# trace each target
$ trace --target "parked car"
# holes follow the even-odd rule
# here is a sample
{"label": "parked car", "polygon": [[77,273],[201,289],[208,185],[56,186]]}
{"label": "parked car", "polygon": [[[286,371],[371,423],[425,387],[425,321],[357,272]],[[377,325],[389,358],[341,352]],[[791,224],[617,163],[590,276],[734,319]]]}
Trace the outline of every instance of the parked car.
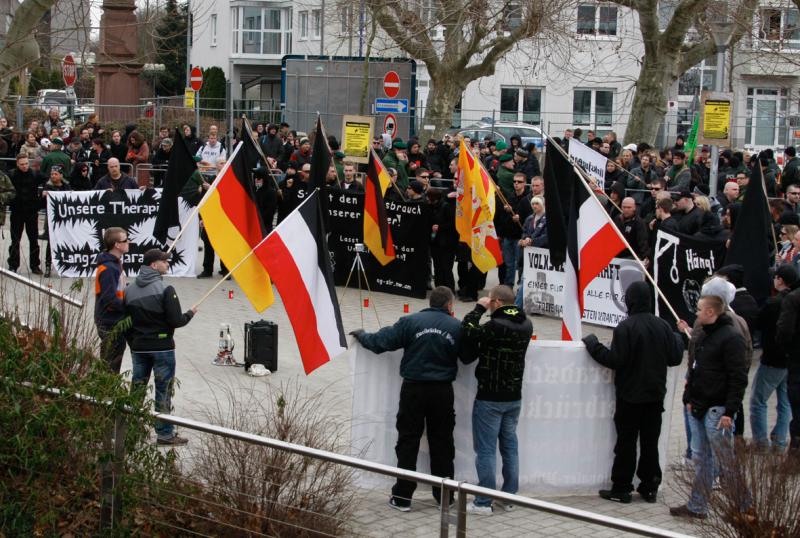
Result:
{"label": "parked car", "polygon": [[483,140],[487,135],[493,140],[502,140],[510,144],[510,138],[515,135],[519,136],[523,146],[533,142],[539,151],[543,151],[544,143],[544,136],[538,127],[522,122],[484,122],[482,121],[466,127],[458,129],[451,129],[448,133],[452,135],[456,134],[460,134],[468,137],[472,140]]}

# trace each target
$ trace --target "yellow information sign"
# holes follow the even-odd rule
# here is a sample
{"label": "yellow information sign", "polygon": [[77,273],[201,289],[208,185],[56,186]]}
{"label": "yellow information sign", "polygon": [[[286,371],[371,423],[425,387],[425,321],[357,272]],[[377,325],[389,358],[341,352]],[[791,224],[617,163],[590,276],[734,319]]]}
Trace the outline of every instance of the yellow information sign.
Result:
{"label": "yellow information sign", "polygon": [[710,100],[705,100],[704,108],[703,135],[705,139],[714,140],[728,140],[729,134],[731,115],[731,102],[728,100]]}
{"label": "yellow information sign", "polygon": [[195,108],[195,91],[190,88],[185,88],[184,99],[184,108]]}
{"label": "yellow information sign", "polygon": [[342,140],[342,149],[348,159],[358,163],[367,163],[370,149],[373,130],[373,118],[368,116],[343,115]]}

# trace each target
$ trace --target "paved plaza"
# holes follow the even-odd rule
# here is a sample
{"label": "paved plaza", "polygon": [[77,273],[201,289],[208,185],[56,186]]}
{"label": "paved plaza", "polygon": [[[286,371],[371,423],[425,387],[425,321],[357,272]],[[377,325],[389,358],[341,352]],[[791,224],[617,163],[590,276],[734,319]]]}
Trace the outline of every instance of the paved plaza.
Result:
{"label": "paved plaza", "polygon": [[[336,358],[307,377],[303,371],[294,337],[281,300],[277,293],[275,304],[259,316],[233,281],[225,281],[199,308],[199,312],[187,327],[176,331],[178,389],[173,401],[176,415],[205,420],[209,409],[219,405],[223,406],[231,390],[253,389],[263,391],[287,382],[296,381],[311,393],[322,392],[327,413],[346,421],[350,418],[352,381],[349,353]],[[426,487],[418,489],[411,513],[400,513],[388,508],[388,488],[361,491],[354,529],[354,534],[372,536],[439,536],[439,512]],[[279,367],[271,376],[257,378],[248,377],[241,368],[213,366],[212,361],[216,352],[220,323],[230,323],[236,344],[234,355],[240,362],[244,356],[243,329],[245,322],[264,318],[279,325]],[[497,538],[516,536],[622,536],[621,532],[529,510],[518,509],[510,513],[500,512],[490,517],[468,516],[468,528],[473,535],[489,532]],[[635,495],[633,504],[624,505],[602,500],[595,496],[540,497],[529,491],[519,493],[562,504],[692,535],[698,530],[694,525],[670,517],[667,506],[681,503],[683,498],[676,490],[671,470],[667,469],[658,504],[647,504]],[[404,304],[414,313],[427,305],[427,301],[376,293],[370,294],[370,308],[363,307],[367,293],[358,290],[338,288],[337,293],[342,302],[342,313],[346,332],[362,327],[368,331],[390,324],[403,315]],[[214,279],[166,278],[176,289],[185,310],[221,280],[216,274]],[[678,462],[686,444],[679,398],[674,403],[668,460],[672,463]],[[538,317],[533,318],[535,333],[539,339],[554,339],[560,337],[560,320]],[[609,329],[585,325],[584,332],[593,331],[606,343],[612,334]],[[55,278],[49,280],[54,289],[68,289],[73,279]],[[472,308],[473,303],[457,302],[456,315],[461,318]],[[93,304],[91,297],[83,312],[87,320],[91,320]],[[129,373],[131,368],[130,355],[127,351],[121,368]],[[5,261],[8,241],[7,235],[0,243]],[[494,271],[489,277],[487,288],[497,283]],[[183,429],[180,434],[193,440],[194,432]],[[21,297],[20,287],[4,282]],[[520,458],[536,457],[525,453],[523,448]],[[27,277],[27,264],[19,271]],[[393,393],[386,398],[397,398]]]}

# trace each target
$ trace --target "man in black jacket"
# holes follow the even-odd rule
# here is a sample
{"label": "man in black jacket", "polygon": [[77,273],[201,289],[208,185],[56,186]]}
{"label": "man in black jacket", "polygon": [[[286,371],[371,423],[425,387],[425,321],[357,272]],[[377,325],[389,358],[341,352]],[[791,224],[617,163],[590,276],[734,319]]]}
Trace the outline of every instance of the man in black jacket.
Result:
{"label": "man in black jacket", "polygon": [[[455,450],[453,436],[455,422],[453,381],[456,377],[461,325],[452,315],[454,298],[452,290],[442,286],[432,289],[429,301],[430,307],[412,315],[401,317],[394,325],[383,328],[374,334],[359,330],[351,333],[361,345],[375,353],[404,349],[399,372],[403,379],[396,424],[398,435],[396,450],[399,468],[415,470],[422,432],[426,430],[430,453],[431,474],[442,477],[453,477]],[[416,488],[416,482],[398,479],[392,489],[389,506],[402,512],[410,512],[412,496]],[[433,497],[440,503],[441,488],[433,487]]]}
{"label": "man in black jacket", "polygon": [[789,429],[791,438],[790,447],[792,453],[800,458],[800,280],[791,287],[792,291],[787,294],[781,306],[780,313],[776,326],[776,343],[787,351],[787,393],[792,413],[792,418]]}
{"label": "man in black jacket", "polygon": [[8,268],[12,271],[17,271],[20,264],[20,241],[24,230],[27,236],[29,244],[29,266],[32,274],[41,276],[40,259],[40,251],[38,241],[38,213],[41,203],[39,188],[43,183],[31,169],[29,159],[26,153],[20,153],[16,158],[16,168],[10,172],[9,177],[16,192],[15,196],[10,203],[10,228],[11,242],[9,247]]}
{"label": "man in black jacket", "polygon": [[[187,325],[197,311],[196,306],[183,313],[176,292],[172,286],[165,286],[161,277],[169,270],[169,254],[158,249],[150,249],[144,253],[142,266],[135,282],[127,287],[125,295],[125,312],[131,319],[131,326],[126,336],[132,355],[132,380],[131,389],[144,393],[151,374],[154,373],[156,410],[163,413],[170,413],[175,371],[175,343],[173,339],[174,329]],[[172,424],[156,421],[155,426],[158,444],[171,446],[187,444],[188,440],[177,435]]]}
{"label": "man in black jacket", "polygon": [[[514,303],[515,296],[511,288],[501,284],[491,290],[488,297],[484,297],[479,300],[472,312],[466,315],[462,323],[461,357],[466,364],[478,360],[475,375],[478,381],[478,389],[473,407],[472,418],[473,442],[476,454],[476,467],[480,487],[496,489],[496,453],[498,441],[502,459],[503,492],[515,494],[518,488],[519,461],[516,428],[521,408],[521,393],[526,353],[533,332],[532,323]],[[477,496],[467,508],[468,512],[484,515],[492,515],[492,498]],[[487,310],[492,318],[481,326],[480,319]]]}
{"label": "man in black jacket", "polygon": [[[773,278],[773,284],[777,294],[767,300],[756,321],[756,328],[761,330],[762,353],[760,363],[752,384],[750,404],[750,421],[753,440],[759,448],[766,449],[771,445],[781,453],[786,450],[789,425],[791,418],[790,408],[787,393],[787,354],[785,349],[776,342],[776,327],[784,298],[788,295],[792,286],[798,282],[798,273],[792,265],[785,264],[776,268]],[[777,418],[775,426],[768,438],[767,403],[774,391],[777,396]]]}
{"label": "man in black jacket", "polygon": [[[633,249],[640,259],[644,259],[649,253],[649,245],[647,229],[643,221],[637,214],[636,202],[633,197],[625,197],[621,203],[621,213],[614,218],[614,223]],[[622,258],[633,258],[633,256],[627,248],[617,255]]]}
{"label": "man in black jacket", "polygon": [[[587,335],[583,340],[591,357],[602,365],[615,370],[616,408],[614,419],[617,435],[614,462],[611,475],[612,485],[611,490],[600,490],[599,494],[602,498],[623,503],[631,503],[634,471],[641,481],[637,490],[647,502],[655,503],[662,474],[659,462],[658,443],[661,430],[661,419],[666,391],[667,367],[680,365],[685,344],[681,336],[673,331],[667,322],[653,315],[652,292],[646,282],[634,282],[627,288],[624,298],[628,315],[614,330],[610,349],[598,341],[594,334]],[[640,451],[637,469],[637,437]]]}
{"label": "man in black jacket", "polygon": [[[670,508],[672,516],[704,519],[708,517],[708,496],[712,489],[712,485],[718,474],[725,480],[733,480],[738,469],[727,467],[720,474],[720,466],[730,463],[733,451],[733,429],[734,417],[742,402],[748,379],[748,365],[746,359],[746,345],[743,335],[734,325],[730,316],[725,313],[726,303],[720,296],[705,295],[697,303],[697,321],[701,326],[694,347],[694,360],[690,363],[683,400],[688,412],[693,446],[692,456],[696,466],[696,471],[690,498],[686,504]],[[684,332],[690,329],[684,320],[677,325]]]}

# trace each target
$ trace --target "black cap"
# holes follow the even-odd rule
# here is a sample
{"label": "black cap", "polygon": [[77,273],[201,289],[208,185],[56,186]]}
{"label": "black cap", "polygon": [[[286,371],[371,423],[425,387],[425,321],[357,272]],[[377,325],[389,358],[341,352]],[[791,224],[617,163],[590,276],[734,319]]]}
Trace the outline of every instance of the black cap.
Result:
{"label": "black cap", "polygon": [[143,257],[143,265],[149,265],[156,261],[168,261],[171,255],[166,252],[156,248],[145,251]]}
{"label": "black cap", "polygon": [[414,192],[418,194],[422,194],[424,191],[424,186],[420,181],[414,180],[409,182],[409,188],[413,190]]}
{"label": "black cap", "polygon": [[774,277],[780,277],[784,282],[788,286],[793,286],[800,278],[797,271],[793,265],[787,263],[777,266],[772,272]]}

